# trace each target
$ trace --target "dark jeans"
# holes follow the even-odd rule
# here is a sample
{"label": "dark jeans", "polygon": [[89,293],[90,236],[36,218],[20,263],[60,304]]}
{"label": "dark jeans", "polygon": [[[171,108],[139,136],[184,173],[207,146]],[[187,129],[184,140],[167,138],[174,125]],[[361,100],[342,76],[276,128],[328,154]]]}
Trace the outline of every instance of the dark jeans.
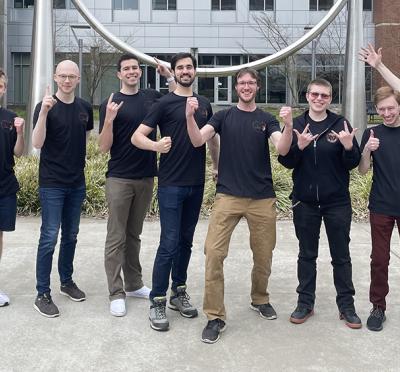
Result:
{"label": "dark jeans", "polygon": [[299,241],[298,272],[298,276],[299,284],[297,288],[298,298],[298,305],[312,309],[315,301],[316,277],[316,260],[318,256],[318,252],[321,222],[324,221],[325,228],[328,239],[330,252],[332,260],[334,284],[337,292],[336,301],[338,307],[341,312],[347,309],[354,309],[354,301],[353,297],[355,293],[352,281],[352,268],[349,250],[351,218],[352,212],[350,204],[342,206],[319,206],[301,202],[294,206],[293,213],[293,219],[295,227],[296,235]]}
{"label": "dark jeans", "polygon": [[39,295],[50,292],[50,277],[53,255],[57,241],[59,231],[61,225],[61,239],[58,262],[58,269],[60,277],[60,281],[62,285],[72,282],[73,262],[79,228],[81,209],[85,196],[85,185],[77,188],[39,188],[39,192],[42,214],[42,222],[36,265],[37,291]]}
{"label": "dark jeans", "polygon": [[165,296],[169,285],[169,277],[172,276],[172,284],[171,288],[174,292],[178,286],[186,284],[188,264],[190,260],[193,237],[196,225],[198,221],[204,190],[204,186],[163,186],[158,188],[158,199],[160,215],[161,232],[160,241],[154,263],[152,279],[152,290],[150,294],[150,299],[161,296]]}
{"label": "dark jeans", "polygon": [[372,241],[371,264],[370,302],[375,305],[386,311],[386,303],[385,299],[389,291],[388,278],[388,269],[390,257],[390,246],[391,238],[395,223],[396,223],[400,235],[400,216],[389,216],[370,212],[371,237]]}

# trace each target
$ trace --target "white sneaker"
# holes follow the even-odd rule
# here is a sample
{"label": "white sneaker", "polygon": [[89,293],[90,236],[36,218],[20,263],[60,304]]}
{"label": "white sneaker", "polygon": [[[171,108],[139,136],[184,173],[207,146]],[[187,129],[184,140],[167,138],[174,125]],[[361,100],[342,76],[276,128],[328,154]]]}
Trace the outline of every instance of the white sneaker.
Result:
{"label": "white sneaker", "polygon": [[0,291],[0,307],[1,307],[9,305],[10,301],[9,297],[5,294]]}
{"label": "white sneaker", "polygon": [[125,316],[126,314],[126,312],[125,299],[117,299],[110,302],[110,312],[113,316],[120,317]]}
{"label": "white sneaker", "polygon": [[131,297],[135,297],[140,298],[149,299],[150,291],[152,290],[146,286],[144,286],[139,289],[134,291],[128,292],[126,292],[126,296]]}

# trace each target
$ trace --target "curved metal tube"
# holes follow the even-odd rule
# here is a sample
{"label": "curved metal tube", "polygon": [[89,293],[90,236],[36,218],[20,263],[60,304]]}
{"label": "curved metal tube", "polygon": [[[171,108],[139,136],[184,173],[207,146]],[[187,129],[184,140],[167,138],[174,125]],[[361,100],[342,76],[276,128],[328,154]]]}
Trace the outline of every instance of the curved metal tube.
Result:
{"label": "curved metal tube", "polygon": [[[233,75],[242,68],[247,67],[251,67],[256,69],[260,69],[286,58],[302,48],[310,42],[322,32],[334,19],[342,9],[348,0],[338,0],[323,19],[308,32],[296,41],[287,47],[274,54],[252,62],[235,66],[212,68],[197,68],[197,75],[204,77],[227,76]],[[82,0],[71,0],[81,15],[93,29],[112,45],[116,48],[123,51],[134,54],[142,61],[149,65],[156,66],[156,63],[153,57],[143,53],[124,42],[119,39],[105,28],[90,12],[84,4]],[[163,63],[169,66],[169,62],[161,61]]]}

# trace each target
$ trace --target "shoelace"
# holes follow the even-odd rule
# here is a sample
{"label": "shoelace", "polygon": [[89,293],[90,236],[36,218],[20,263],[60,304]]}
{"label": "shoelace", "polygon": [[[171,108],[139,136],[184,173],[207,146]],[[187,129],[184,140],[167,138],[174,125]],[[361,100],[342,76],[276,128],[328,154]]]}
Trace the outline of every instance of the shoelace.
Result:
{"label": "shoelace", "polygon": [[155,308],[156,318],[159,319],[165,319],[166,317],[165,306],[161,303],[157,304],[156,304]]}
{"label": "shoelace", "polygon": [[210,329],[214,328],[215,323],[217,326],[218,324],[218,328],[220,324],[219,325],[219,321],[218,319],[214,319],[214,320],[208,322],[206,328],[206,329]]}
{"label": "shoelace", "polygon": [[186,292],[182,292],[178,294],[178,297],[184,307],[191,307],[191,304],[189,303],[190,297]]}
{"label": "shoelace", "polygon": [[43,296],[43,300],[48,304],[50,304],[52,301],[51,296]]}
{"label": "shoelace", "polygon": [[383,310],[378,307],[374,308],[371,312],[371,316],[378,318],[383,318]]}

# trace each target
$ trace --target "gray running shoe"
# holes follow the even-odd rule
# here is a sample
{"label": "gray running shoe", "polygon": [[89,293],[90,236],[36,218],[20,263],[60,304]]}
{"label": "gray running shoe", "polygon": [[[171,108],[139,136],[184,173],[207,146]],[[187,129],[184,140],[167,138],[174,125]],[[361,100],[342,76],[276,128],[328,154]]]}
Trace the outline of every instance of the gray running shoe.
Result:
{"label": "gray running shoe", "polygon": [[269,303],[258,305],[251,303],[250,308],[258,312],[259,312],[260,316],[265,319],[272,320],[277,318],[277,316],[276,312],[270,303]]}
{"label": "gray running shoe", "polygon": [[166,297],[154,297],[151,301],[150,311],[149,315],[150,325],[152,329],[159,331],[167,331],[169,328],[169,323],[166,314]]}
{"label": "gray running shoe", "polygon": [[59,315],[59,311],[57,307],[52,300],[52,299],[49,293],[46,293],[42,295],[38,295],[36,299],[34,304],[34,308],[42,315],[46,317],[51,318],[58,317]]}
{"label": "gray running shoe", "polygon": [[182,285],[177,287],[177,291],[172,293],[170,298],[168,307],[173,310],[179,311],[182,316],[189,318],[193,318],[198,316],[198,312],[196,308],[190,304],[189,300],[190,298],[186,291],[186,285]]}

